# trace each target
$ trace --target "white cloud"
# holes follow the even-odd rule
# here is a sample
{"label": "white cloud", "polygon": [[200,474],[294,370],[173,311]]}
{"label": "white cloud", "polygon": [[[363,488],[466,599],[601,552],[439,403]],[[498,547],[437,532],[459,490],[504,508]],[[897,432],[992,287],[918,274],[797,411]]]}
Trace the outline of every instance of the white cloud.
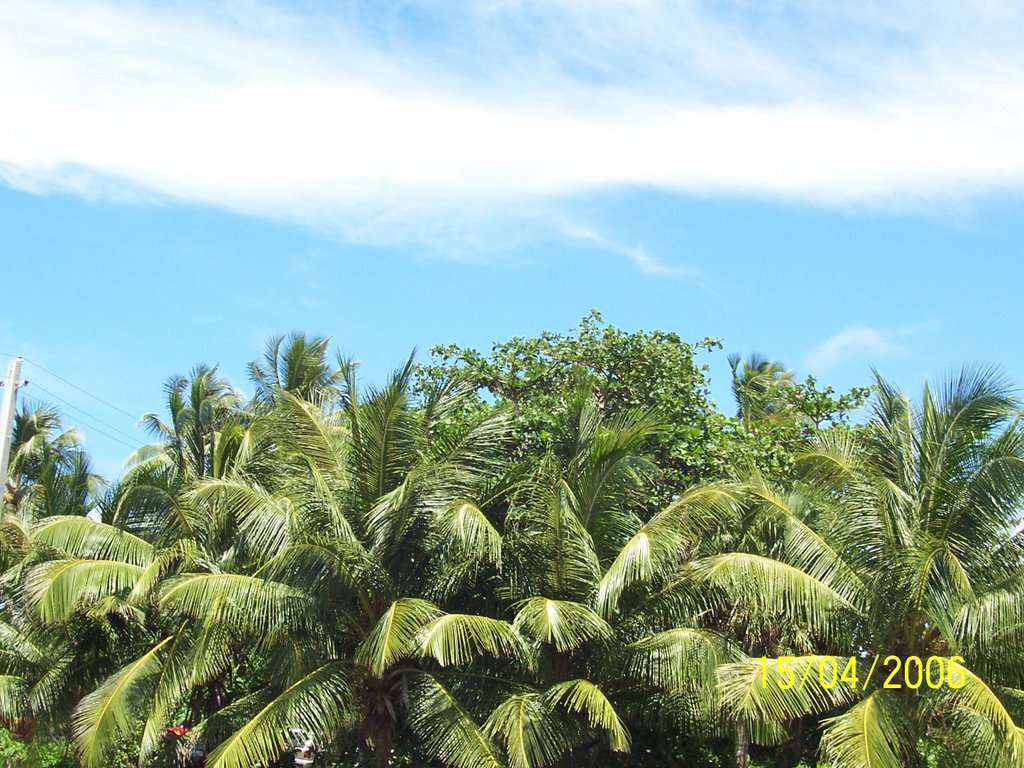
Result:
{"label": "white cloud", "polygon": [[894,340],[892,334],[867,326],[853,326],[830,336],[804,358],[804,365],[809,371],[820,373],[855,359],[866,357],[889,357],[903,353],[907,350]]}
{"label": "white cloud", "polygon": [[894,340],[893,334],[867,326],[862,325],[848,328],[833,334],[805,357],[804,364],[811,372],[820,373],[855,359],[862,359],[866,357],[889,357],[906,353],[906,349]]}
{"label": "white cloud", "polygon": [[851,326],[832,335],[804,357],[804,366],[813,373],[822,373],[837,366],[860,360],[904,355],[908,351],[904,343],[907,339],[918,334],[935,332],[941,327],[940,322],[934,318],[908,323],[901,326],[894,331],[880,329],[865,325]]}
{"label": "white cloud", "polygon": [[[620,187],[649,187],[698,195],[744,195],[831,204],[904,205],[1024,186],[1024,16],[1001,2],[933,13],[909,2],[885,16],[875,4],[793,6],[774,16],[744,17],[745,4],[725,5],[717,16],[701,3],[646,0],[491,2],[462,13],[442,4],[421,4],[443,38],[432,47],[414,43],[415,32],[364,21],[359,13],[300,19],[252,2],[199,12],[171,6],[42,0],[0,6],[0,180],[36,192],[65,191],[107,198],[184,200],[341,230],[354,240],[439,239],[458,229],[516,217],[546,226],[537,212],[573,195]],[[654,275],[669,270],[639,246],[618,249]]]}
{"label": "white cloud", "polygon": [[628,258],[638,268],[649,275],[672,276],[695,275],[694,271],[686,267],[668,265],[649,254],[643,244],[629,245],[624,245],[608,238],[588,228],[576,225],[566,224],[561,231],[570,238],[591,244],[603,250]]}

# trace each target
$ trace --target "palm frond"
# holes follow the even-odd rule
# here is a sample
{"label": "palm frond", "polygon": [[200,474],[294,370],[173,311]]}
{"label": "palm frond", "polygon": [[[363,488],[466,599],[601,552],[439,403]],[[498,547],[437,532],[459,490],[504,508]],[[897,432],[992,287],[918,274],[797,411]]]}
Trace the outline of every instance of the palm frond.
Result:
{"label": "palm frond", "polygon": [[48,657],[44,649],[36,642],[39,638],[33,639],[29,634],[6,622],[0,621],[0,656],[15,660],[17,665],[23,662],[35,666],[47,664]]}
{"label": "palm frond", "polygon": [[30,604],[44,622],[66,621],[77,609],[108,596],[125,594],[130,591],[145,571],[144,567],[119,561],[70,559],[45,562],[32,568],[26,578],[26,590]]}
{"label": "palm frond", "polygon": [[350,434],[336,413],[329,413],[317,406],[290,393],[285,392],[280,394],[274,416],[275,436],[323,476],[335,480],[340,480],[345,477],[350,447]]}
{"label": "palm frond", "polygon": [[449,506],[442,507],[435,520],[435,526],[438,534],[456,548],[459,553],[473,563],[488,561],[500,570],[502,565],[502,537],[483,512],[476,504],[467,500],[458,500]]}
{"label": "palm frond", "polygon": [[995,691],[981,678],[961,663],[954,665],[947,659],[944,664],[949,671],[948,683],[931,693],[937,700],[984,719],[988,725],[987,729],[975,731],[975,736],[989,734],[990,738],[980,742],[975,738],[973,746],[976,750],[985,750],[994,760],[1000,755],[1009,754],[1013,760],[1012,764],[1024,763],[1024,738],[1010,713]]}
{"label": "palm frond", "polygon": [[758,659],[749,659],[721,666],[719,670],[719,691],[723,707],[733,720],[750,722],[767,721],[783,722],[810,714],[822,714],[837,710],[859,699],[859,692],[846,683],[839,682],[835,679],[841,676],[849,658],[830,656],[811,655],[798,657]]}
{"label": "palm frond", "polygon": [[625,726],[620,719],[613,706],[602,691],[593,683],[584,679],[574,679],[554,685],[544,692],[543,697],[546,701],[566,707],[568,711],[585,715],[589,724],[605,733],[609,747],[614,751],[624,752],[629,750],[630,738]]}
{"label": "palm frond", "polygon": [[794,461],[802,480],[810,483],[820,490],[830,490],[841,488],[847,483],[859,479],[867,465],[864,456],[863,446],[859,444],[856,434],[846,430],[819,430],[813,435],[808,443],[794,455]]}
{"label": "palm frond", "polygon": [[32,530],[31,536],[32,542],[54,549],[68,558],[81,559],[114,560],[145,567],[152,561],[155,551],[153,546],[141,538],[118,528],[85,517],[67,516],[47,518]]}
{"label": "palm frond", "polygon": [[493,743],[447,688],[435,678],[426,674],[419,674],[410,682],[409,725],[420,739],[424,751],[452,768],[502,768],[502,762]]}
{"label": "palm frond", "polygon": [[0,714],[7,722],[16,721],[25,715],[27,710],[27,686],[25,680],[15,675],[1,674],[0,679]]}
{"label": "palm frond", "polygon": [[208,616],[198,627],[191,626],[191,620],[182,623],[167,650],[159,678],[155,685],[146,712],[147,716],[140,745],[140,757],[145,761],[160,748],[173,712],[194,691],[199,691],[217,677],[226,674],[235,660],[232,646],[238,634]]}
{"label": "palm frond", "polygon": [[821,741],[822,756],[835,768],[903,768],[914,750],[914,735],[912,727],[895,698],[886,690],[876,690],[863,700],[840,715],[825,721],[825,729]]}
{"label": "palm frond", "polygon": [[735,520],[739,496],[734,489],[724,486],[707,485],[690,489],[641,527],[622,548],[598,584],[596,603],[599,612],[606,617],[611,616],[617,606],[621,594],[632,585],[665,577],[681,560],[689,544],[710,536],[716,530]]}
{"label": "palm frond", "polygon": [[160,670],[159,652],[171,640],[169,636],[103,682],[97,689],[83,698],[75,709],[72,719],[72,730],[79,759],[84,768],[99,768],[106,765],[105,756],[117,739],[134,729],[137,717],[147,696],[150,681]]}
{"label": "palm frond", "polygon": [[141,603],[149,598],[159,586],[165,577],[176,570],[187,570],[204,559],[204,554],[198,544],[190,539],[182,539],[168,547],[162,548],[145,569],[136,582],[128,597],[129,602],[135,604]]}
{"label": "palm frond", "polygon": [[[409,388],[412,372],[413,356],[410,356],[405,366],[393,373],[384,387],[371,393],[350,414],[350,420],[359,423],[355,450],[360,482],[366,502],[378,499],[394,488],[413,461],[416,425],[409,398]],[[386,537],[386,533],[381,531],[380,535]]]}
{"label": "palm frond", "polygon": [[731,553],[701,560],[694,563],[692,569],[697,578],[721,588],[729,598],[762,608],[777,615],[790,617],[827,635],[833,631],[837,621],[844,615],[858,614],[858,608],[841,592],[801,569],[764,556],[744,553]]}
{"label": "palm frond", "polygon": [[795,566],[832,589],[862,613],[867,609],[868,589],[856,571],[848,565],[842,556],[825,537],[805,522],[803,516],[812,505],[808,497],[798,492],[785,496],[770,488],[762,482],[757,482],[747,489],[748,497],[755,505],[758,522],[771,524],[782,530],[782,539],[779,557],[789,564]]}
{"label": "palm frond", "polygon": [[960,607],[954,627],[956,644],[963,644],[986,658],[1003,656],[1001,651],[1007,643],[1012,643],[1019,638],[1024,638],[1024,570],[1002,583],[974,596]]}
{"label": "palm frond", "polygon": [[675,628],[646,637],[631,644],[627,650],[627,665],[633,678],[641,681],[646,685],[672,692],[683,692],[696,688],[713,688],[716,681],[716,670],[721,665],[738,661],[743,657],[742,651],[733,643],[724,637],[709,630],[686,628]]}
{"label": "palm frond", "polygon": [[47,665],[44,672],[33,681],[27,692],[29,708],[31,712],[40,714],[53,712],[60,706],[59,702],[66,701],[69,687],[76,682],[76,656],[73,649],[65,647],[47,657]]}
{"label": "palm frond", "polygon": [[991,720],[968,711],[960,711],[950,718],[950,722],[945,731],[956,743],[959,753],[966,756],[965,764],[974,768],[989,768],[989,766],[1006,766],[1018,768],[1024,764],[1024,729],[1017,727],[1009,733],[998,733]]}
{"label": "palm frond", "polygon": [[604,620],[587,606],[572,601],[554,600],[542,597],[533,597],[518,603],[518,612],[514,622],[515,629],[520,632],[524,631],[534,638],[542,642],[553,644],[558,651],[562,652],[576,648],[593,639],[610,637],[613,631]]}
{"label": "palm frond", "polygon": [[561,714],[540,693],[525,693],[511,696],[496,707],[483,725],[484,733],[491,739],[501,744],[508,761],[510,768],[533,768],[553,763],[573,746],[575,734]]}
{"label": "palm frond", "polygon": [[432,658],[442,666],[465,665],[485,653],[498,657],[510,657],[528,663],[530,659],[522,638],[512,625],[504,621],[487,617],[463,614],[446,614],[435,619],[421,630],[416,641],[420,655]]}
{"label": "palm frond", "polygon": [[441,610],[428,601],[415,598],[401,598],[394,601],[358,646],[355,653],[356,662],[366,667],[377,677],[382,677],[387,669],[397,661],[416,652],[416,638],[423,629],[442,614]]}
{"label": "palm frond", "polygon": [[169,579],[160,590],[159,601],[162,606],[196,618],[213,617],[218,621],[236,629],[256,634],[268,633],[280,627],[296,628],[306,626],[311,620],[310,615],[312,604],[310,597],[303,591],[278,582],[240,574],[215,573],[211,574],[189,574]]}
{"label": "palm frond", "polygon": [[327,741],[353,717],[353,691],[340,663],[329,663],[318,668],[287,688],[237,730],[220,743],[206,759],[207,768],[248,768],[270,764],[288,749],[291,728],[298,728]]}
{"label": "palm frond", "polygon": [[244,536],[248,548],[262,560],[268,559],[281,551],[287,544],[294,525],[295,504],[289,497],[270,493],[259,485],[239,479],[217,479],[200,482],[193,493],[197,503],[214,502],[216,507],[221,506],[238,521],[239,531]]}

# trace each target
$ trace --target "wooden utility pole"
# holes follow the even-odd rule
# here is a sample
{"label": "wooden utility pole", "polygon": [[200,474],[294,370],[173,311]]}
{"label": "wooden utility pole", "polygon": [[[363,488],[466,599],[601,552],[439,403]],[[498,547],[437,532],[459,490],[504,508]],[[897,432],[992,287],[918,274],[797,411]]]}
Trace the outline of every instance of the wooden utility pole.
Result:
{"label": "wooden utility pole", "polygon": [[3,495],[6,491],[8,469],[12,439],[12,430],[16,409],[17,391],[21,385],[20,376],[23,359],[19,357],[10,361],[2,391],[3,399],[0,411],[0,506],[1,508]]}

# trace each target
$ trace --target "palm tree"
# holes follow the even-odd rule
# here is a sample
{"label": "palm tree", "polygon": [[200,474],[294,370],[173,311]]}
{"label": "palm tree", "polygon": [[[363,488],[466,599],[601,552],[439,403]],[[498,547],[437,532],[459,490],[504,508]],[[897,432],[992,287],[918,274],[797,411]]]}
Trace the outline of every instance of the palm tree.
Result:
{"label": "palm tree", "polygon": [[[790,659],[744,660],[721,671],[723,702],[734,720],[756,724],[784,724],[805,715],[829,715],[821,741],[822,756],[837,768],[893,768],[923,764],[920,749],[928,743],[967,766],[1024,766],[1024,734],[1011,714],[1024,693],[1024,544],[1020,532],[1024,494],[1024,430],[1019,422],[1019,405],[1000,376],[989,370],[967,370],[936,389],[926,384],[919,404],[879,377],[868,439],[837,431],[821,433],[798,461],[803,481],[788,495],[761,488],[748,507],[748,524],[768,554],[724,554],[699,565],[698,570],[736,600],[772,614],[790,614],[811,633],[819,650]],[[878,659],[888,671],[935,657],[948,673],[963,661],[955,685],[886,688],[887,673],[869,674]],[[837,663],[841,669],[855,656],[857,682],[826,690],[812,674],[800,690],[779,688],[786,675]]]}
{"label": "palm tree", "polygon": [[569,400],[552,436],[550,450],[515,494],[505,522],[503,552],[509,563],[503,588],[517,613],[514,624],[536,645],[539,661],[518,690],[494,709],[484,728],[501,746],[511,767],[522,768],[576,760],[602,765],[630,747],[628,724],[662,733],[682,728],[723,735],[716,700],[716,669],[743,655],[737,646],[701,619],[708,609],[700,585],[685,579],[682,567],[704,538],[699,526],[733,516],[735,498],[728,487],[710,486],[691,488],[647,521],[642,518],[657,472],[643,451],[662,424],[649,414],[628,413],[606,420],[592,396],[583,393]]}
{"label": "palm tree", "polygon": [[66,514],[85,514],[90,510],[93,499],[102,487],[101,479],[91,472],[88,456],[82,448],[77,429],[64,430],[58,410],[43,404],[24,404],[15,415],[11,447],[11,460],[4,488],[4,499],[7,512],[15,516],[27,514],[31,517]]}
{"label": "palm tree", "polygon": [[155,461],[169,465],[184,476],[201,477],[211,475],[217,468],[214,460],[218,439],[222,431],[232,425],[232,417],[238,414],[240,396],[218,372],[217,367],[197,366],[189,376],[173,376],[165,382],[166,406],[171,421],[165,422],[156,413],[146,413],[140,422],[162,441],[157,444],[141,449],[129,460],[130,465]]}
{"label": "palm tree", "polygon": [[268,341],[262,360],[249,363],[250,378],[256,386],[255,400],[265,403],[274,403],[279,392],[288,392],[304,400],[314,400],[329,401],[338,394],[343,374],[341,367],[332,368],[325,360],[330,338],[308,338],[303,334],[293,334],[289,337],[275,336]]}
{"label": "palm tree", "polygon": [[86,516],[101,502],[105,482],[93,473],[76,429],[64,430],[58,411],[42,404],[24,404],[15,417],[12,454],[0,531],[3,570],[0,574],[0,716],[9,727],[30,726],[33,731],[63,736],[72,709],[87,688],[112,671],[111,661],[117,658],[120,643],[132,622],[130,617],[109,615],[81,616],[54,627],[26,610],[26,600],[34,585],[24,577],[49,557],[47,532],[57,526],[69,531],[92,524]]}
{"label": "palm tree", "polygon": [[44,518],[63,515],[85,516],[98,501],[103,492],[104,480],[92,472],[89,457],[82,448],[77,429],[63,429],[59,411],[43,404],[24,404],[15,415],[11,447],[11,460],[3,488],[2,511],[0,518],[0,564],[5,570],[18,564],[28,554],[30,529],[33,523]]}
{"label": "palm tree", "polygon": [[140,420],[159,440],[135,451],[126,462],[126,471],[99,503],[102,521],[140,536],[159,546],[171,546],[180,539],[203,540],[211,533],[209,517],[204,511],[195,509],[190,496],[193,485],[199,478],[224,476],[240,454],[245,454],[252,439],[252,415],[241,408],[240,395],[218,372],[216,367],[196,366],[189,376],[172,376],[165,383],[167,421],[155,413],[146,413]]}
{"label": "palm tree", "polygon": [[[644,450],[663,426],[649,413],[606,414],[586,390],[557,405],[536,453],[512,451],[510,413],[478,402],[460,381],[434,381],[415,397],[411,361],[378,389],[358,387],[354,365],[324,366],[322,340],[277,340],[259,371],[262,393],[248,408],[212,368],[168,383],[169,421],[145,417],[162,442],[139,453],[125,477],[99,502],[101,520],[80,514],[95,496],[51,491],[78,447],[47,414],[25,420],[8,499],[19,511],[19,552],[0,579],[0,717],[31,717],[52,730],[70,727],[82,768],[107,765],[114,745],[135,742],[143,765],[168,749],[166,727],[188,719],[194,726],[177,747],[206,743],[210,768],[268,765],[278,762],[296,728],[335,752],[359,750],[384,767],[397,747],[456,768],[528,768],[579,761],[613,765],[638,735],[680,732],[736,742],[734,766],[746,767],[748,744],[790,744],[794,762],[808,750],[800,736],[821,727],[820,754],[834,768],[920,766],[925,750],[962,766],[1024,766],[1024,732],[1017,725],[1024,696],[1024,437],[1018,402],[992,371],[966,371],[938,389],[926,384],[920,404],[879,378],[872,422],[863,430],[822,430],[801,445],[794,476],[782,488],[748,470],[742,482],[690,487],[648,518],[657,472]],[[745,418],[772,418],[785,377],[779,366],[754,360],[733,364],[737,377],[777,382],[755,387]],[[913,667],[913,658],[936,659],[963,684],[885,688],[887,666]],[[857,683],[823,684],[822,666],[855,676]]]}
{"label": "palm tree", "polygon": [[377,766],[387,766],[397,733],[411,728],[423,752],[454,766],[500,766],[499,755],[470,711],[453,693],[473,659],[498,656],[517,666],[532,663],[524,643],[512,624],[490,616],[443,610],[445,577],[493,554],[475,504],[501,465],[494,459],[507,431],[507,418],[500,410],[456,433],[438,427],[463,393],[446,386],[419,407],[409,399],[411,363],[363,400],[357,393],[353,368],[346,369],[339,412],[279,390],[274,408],[257,419],[245,447],[222,477],[195,478],[186,497],[193,528],[159,544],[92,520],[87,531],[50,533],[50,546],[57,555],[30,572],[29,608],[43,621],[65,622],[77,615],[124,605],[144,614],[149,642],[135,643],[132,658],[79,702],[72,719],[82,766],[101,766],[111,744],[140,728],[143,760],[160,750],[163,731],[178,716],[195,722],[190,739],[206,739],[210,767],[266,765],[280,756],[294,728],[304,729],[324,744],[345,735],[373,751]]}
{"label": "palm tree", "polygon": [[588,387],[571,397],[556,421],[548,454],[534,461],[523,480],[510,489],[510,501],[503,520],[494,520],[504,528],[502,554],[507,563],[499,590],[514,610],[514,627],[529,640],[538,660],[513,690],[495,699],[484,729],[500,746],[510,767],[525,768],[547,764],[580,749],[626,751],[629,747],[629,733],[610,698],[608,685],[615,681],[607,665],[614,629],[595,611],[592,601],[603,563],[609,562],[638,521],[634,511],[642,506],[656,470],[642,454],[641,445],[658,430],[652,418],[630,413],[607,422]]}
{"label": "palm tree", "polygon": [[737,415],[744,424],[773,417],[785,409],[785,405],[780,397],[784,389],[794,385],[794,374],[778,361],[770,360],[755,353],[745,360],[739,354],[729,354],[728,359],[732,373],[732,391],[738,407]]}

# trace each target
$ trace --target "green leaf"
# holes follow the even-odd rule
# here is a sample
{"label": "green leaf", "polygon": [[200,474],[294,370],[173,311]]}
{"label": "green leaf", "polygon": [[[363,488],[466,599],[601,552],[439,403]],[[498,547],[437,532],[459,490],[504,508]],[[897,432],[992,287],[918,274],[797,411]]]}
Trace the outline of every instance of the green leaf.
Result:
{"label": "green leaf", "polygon": [[416,652],[416,637],[428,624],[441,615],[441,610],[428,601],[414,598],[401,598],[393,602],[374,627],[362,641],[356,650],[355,661],[371,670],[378,677],[383,677],[386,669],[399,660]]}
{"label": "green leaf", "polygon": [[636,532],[622,548],[599,583],[596,605],[602,616],[609,617],[615,611],[621,594],[636,583],[647,583],[667,576],[680,561],[687,545],[707,536],[736,517],[737,496],[734,490],[725,486],[705,485],[689,489],[670,505],[653,517]]}
{"label": "green leaf", "polygon": [[628,732],[611,703],[600,689],[590,681],[582,679],[575,679],[554,685],[543,694],[545,700],[552,703],[559,703],[564,706],[571,712],[583,713],[592,727],[600,729],[605,732],[609,746],[613,751],[628,752],[630,740]]}
{"label": "green leaf", "polygon": [[716,670],[720,665],[739,660],[743,655],[739,648],[725,638],[709,630],[677,628],[651,635],[631,644],[627,649],[628,668],[634,677],[653,687],[671,691],[685,692],[694,688],[713,688],[716,682]]}
{"label": "green leaf", "polygon": [[500,572],[502,564],[502,540],[501,536],[477,505],[469,501],[460,500],[448,507],[443,507],[434,524],[442,540],[450,542],[466,557],[472,562],[486,561],[496,566]]}
{"label": "green leaf", "polygon": [[291,728],[299,728],[326,742],[345,724],[351,722],[353,715],[353,692],[340,663],[329,663],[320,667],[293,684],[277,696],[239,729],[226,738],[206,759],[206,768],[249,768],[266,765],[279,758],[287,748]]}
{"label": "green leaf", "polygon": [[835,768],[903,768],[914,749],[914,736],[912,728],[901,709],[898,702],[887,690],[876,690],[864,700],[837,717],[825,721],[825,729],[821,742],[822,755]]}
{"label": "green leaf", "polygon": [[447,614],[437,618],[421,630],[417,638],[418,651],[421,655],[433,658],[442,666],[466,665],[485,652],[493,656],[506,656],[529,662],[529,657],[522,638],[512,625],[504,621],[480,616],[461,614]]}
{"label": "green leaf", "polygon": [[68,516],[47,518],[32,531],[31,538],[33,542],[59,551],[69,559],[86,559],[118,561],[138,566],[147,566],[154,557],[154,547],[144,540],[125,531],[86,517]]}
{"label": "green leaf", "polygon": [[484,732],[488,737],[501,743],[511,768],[530,768],[551,764],[572,747],[574,734],[561,715],[543,695],[538,693],[525,693],[511,696],[499,705],[490,715],[484,725]]}
{"label": "green leaf", "polygon": [[0,676],[0,715],[9,722],[17,720],[26,715],[27,705],[27,685],[23,679],[14,675],[5,674]]}
{"label": "green leaf", "polygon": [[207,480],[198,485],[194,493],[197,502],[215,502],[238,520],[239,530],[250,550],[263,561],[279,553],[288,544],[296,513],[294,501],[289,497],[271,493],[254,483],[240,479],[223,479],[219,480]]}
{"label": "green leaf", "polygon": [[747,603],[814,628],[826,635],[833,633],[838,623],[846,616],[859,614],[857,608],[839,591],[801,569],[764,556],[737,552],[703,559],[694,563],[691,568],[697,578],[721,588],[731,600]]}
{"label": "green leaf", "polygon": [[533,597],[518,603],[518,613],[514,622],[514,627],[521,632],[525,631],[539,641],[553,644],[559,652],[575,649],[591,639],[612,637],[612,630],[604,620],[588,607],[571,601],[555,600],[542,597]]}
{"label": "green leaf", "polygon": [[[1006,707],[992,688],[976,674],[959,663],[956,672],[949,672],[950,676],[955,675],[962,676],[962,687],[953,687],[947,683],[932,693],[935,698],[968,714],[978,716],[988,725],[983,728],[962,719],[958,723],[965,731],[974,752],[980,756],[985,756],[993,764],[1009,755],[1012,760],[1010,764],[1021,764],[1024,760],[1024,736]],[[948,671],[951,667],[948,659],[943,662]]]}
{"label": "green leaf", "polygon": [[72,731],[76,744],[76,750],[83,768],[99,768],[106,765],[105,755],[118,739],[131,731],[136,726],[136,719],[146,700],[150,681],[160,671],[159,651],[171,640],[169,636],[140,657],[108,678],[93,692],[84,697],[76,707],[72,717]]}
{"label": "green leaf", "polygon": [[503,768],[493,744],[485,733],[448,690],[435,678],[426,674],[420,674],[414,677],[410,685],[409,712],[409,725],[419,738],[424,750],[447,766],[454,768]]}
{"label": "green leaf", "polygon": [[843,707],[860,698],[860,693],[845,682],[838,681],[830,687],[833,668],[837,678],[841,676],[849,657],[811,655],[787,658],[748,659],[719,667],[719,690],[723,706],[733,720],[782,722],[809,714],[823,714]]}
{"label": "green leaf", "polygon": [[141,566],[118,561],[100,560],[51,560],[31,568],[26,579],[26,589],[30,604],[45,623],[65,621],[77,610],[111,595],[119,595],[129,592],[146,569]]}
{"label": "green leaf", "polygon": [[304,591],[277,582],[240,574],[190,574],[169,579],[160,591],[159,602],[163,606],[196,618],[211,617],[236,629],[253,633],[268,633],[282,626],[293,628],[307,626],[311,621],[312,600]]}

